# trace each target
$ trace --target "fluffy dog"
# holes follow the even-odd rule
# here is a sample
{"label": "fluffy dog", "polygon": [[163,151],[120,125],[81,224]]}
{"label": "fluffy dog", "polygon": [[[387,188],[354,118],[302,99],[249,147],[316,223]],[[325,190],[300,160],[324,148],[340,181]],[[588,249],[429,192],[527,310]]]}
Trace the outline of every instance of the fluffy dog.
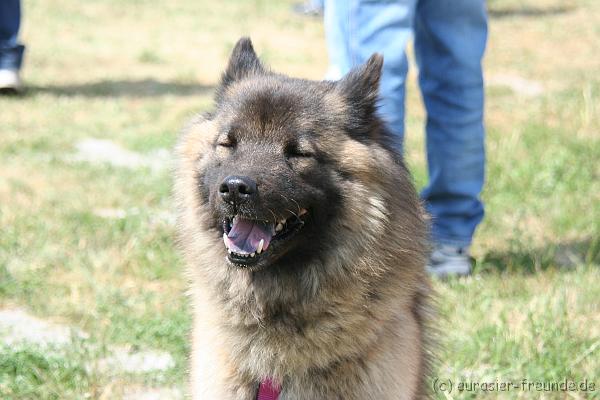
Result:
{"label": "fluffy dog", "polygon": [[382,57],[376,54],[339,81],[312,81],[292,78],[266,70],[256,55],[249,39],[242,39],[236,44],[217,92],[215,111],[192,122],[182,135],[177,148],[178,160],[175,188],[180,242],[192,283],[191,292],[194,310],[191,385],[194,399],[227,400],[255,400],[260,383],[274,382],[280,400],[353,399],[419,399],[427,397],[424,381],[427,376],[429,285],[425,270],[427,239],[425,216],[409,174],[388,131],[376,113]]}

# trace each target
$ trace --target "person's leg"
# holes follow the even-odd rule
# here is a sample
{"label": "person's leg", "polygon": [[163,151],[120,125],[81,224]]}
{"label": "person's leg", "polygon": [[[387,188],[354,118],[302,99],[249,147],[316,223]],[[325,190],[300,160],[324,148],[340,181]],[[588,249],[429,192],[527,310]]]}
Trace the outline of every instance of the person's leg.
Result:
{"label": "person's leg", "polygon": [[20,0],[0,0],[0,69],[15,70],[19,70],[21,66],[24,50],[24,46],[18,43],[17,38],[20,25]]}
{"label": "person's leg", "polygon": [[483,218],[484,210],[480,195],[484,181],[485,158],[483,117],[484,113],[484,89],[481,63],[487,41],[487,20],[485,0],[419,0],[415,18],[415,51],[419,68],[419,81],[427,113],[427,149],[429,176],[429,184],[421,194],[432,217],[432,238],[437,245],[465,248],[470,245],[475,229]]}
{"label": "person's leg", "polygon": [[378,52],[384,55],[384,64],[380,90],[381,102],[380,113],[394,134],[402,138],[404,131],[404,106],[405,82],[408,66],[405,51],[406,44],[411,34],[416,0],[325,0],[325,27],[330,60],[330,67],[327,75],[327,79],[339,79],[353,67],[366,61],[373,53]]}
{"label": "person's leg", "polygon": [[0,94],[7,93],[13,93],[21,88],[21,82],[19,77],[19,73],[22,63],[24,50],[24,46],[18,43],[17,39],[20,23],[20,0],[0,0]]}

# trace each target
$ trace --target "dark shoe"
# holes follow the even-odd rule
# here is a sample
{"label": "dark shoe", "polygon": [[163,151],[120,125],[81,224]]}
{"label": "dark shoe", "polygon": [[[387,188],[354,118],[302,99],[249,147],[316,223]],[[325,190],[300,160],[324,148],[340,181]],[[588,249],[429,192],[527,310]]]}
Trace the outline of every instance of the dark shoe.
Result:
{"label": "dark shoe", "polygon": [[431,255],[427,267],[427,271],[432,275],[442,279],[451,276],[466,276],[471,274],[471,260],[468,247],[457,247],[445,245],[437,245]]}

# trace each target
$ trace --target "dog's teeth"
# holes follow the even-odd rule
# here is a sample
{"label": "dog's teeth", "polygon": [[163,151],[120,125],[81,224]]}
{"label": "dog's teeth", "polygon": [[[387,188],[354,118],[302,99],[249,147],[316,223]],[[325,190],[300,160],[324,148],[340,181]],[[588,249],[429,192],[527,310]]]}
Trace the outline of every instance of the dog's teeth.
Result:
{"label": "dog's teeth", "polygon": [[251,257],[255,257],[255,253],[253,253],[249,256]]}
{"label": "dog's teeth", "polygon": [[264,243],[264,239],[261,239],[259,243],[258,247],[256,251],[257,254],[261,254],[263,247]]}
{"label": "dog's teeth", "polygon": [[283,219],[279,222],[283,225],[285,225],[286,221],[286,219]]}
{"label": "dog's teeth", "polygon": [[275,229],[277,233],[278,232],[281,231],[283,229],[283,225],[280,223],[278,223]]}
{"label": "dog's teeth", "polygon": [[297,215],[301,216],[307,213],[308,211],[306,209],[302,208],[299,212],[299,214]]}

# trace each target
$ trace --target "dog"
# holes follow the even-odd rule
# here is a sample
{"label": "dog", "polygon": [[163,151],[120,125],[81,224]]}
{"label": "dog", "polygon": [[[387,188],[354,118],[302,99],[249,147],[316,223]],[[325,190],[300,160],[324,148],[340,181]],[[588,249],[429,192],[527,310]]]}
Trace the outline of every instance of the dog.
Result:
{"label": "dog", "polygon": [[427,399],[431,289],[425,269],[427,253],[427,218],[392,136],[376,112],[383,57],[376,54],[338,81],[314,81],[292,78],[270,71],[259,60],[249,38],[242,38],[235,46],[215,96],[215,111],[192,121],[183,132],[176,149],[175,197],[177,202],[179,242],[190,278],[193,315],[191,369],[192,399],[249,400],[277,397],[281,400],[356,399]]}

